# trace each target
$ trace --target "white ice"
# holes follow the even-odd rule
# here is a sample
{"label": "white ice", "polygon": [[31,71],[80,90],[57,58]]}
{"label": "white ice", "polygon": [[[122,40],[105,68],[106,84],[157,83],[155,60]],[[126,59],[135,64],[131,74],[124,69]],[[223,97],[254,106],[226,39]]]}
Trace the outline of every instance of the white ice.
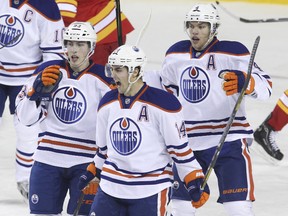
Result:
{"label": "white ice", "polygon": [[[273,80],[273,92],[272,96],[269,100],[264,102],[253,100],[246,100],[248,118],[253,128],[256,128],[273,109],[280,95],[287,89],[288,77],[288,22],[245,24],[231,17],[220,9],[221,22],[218,38],[224,40],[234,40],[242,42],[251,50],[255,39],[259,34],[261,39],[255,60],[259,66],[270,74]],[[135,27],[135,31],[128,36],[127,41],[128,44],[135,44],[141,29],[145,24],[151,9],[152,13],[151,20],[139,44],[147,54],[148,60],[147,70],[159,70],[166,50],[170,45],[179,40],[188,39],[183,30],[183,20],[185,14],[193,4],[198,2],[191,0],[125,0],[121,0],[121,8],[125,13]],[[258,216],[283,216],[288,215],[288,145],[287,140],[288,126],[278,134],[277,139],[280,148],[284,155],[284,159],[280,162],[272,161],[266,154],[262,154],[258,148],[256,143],[253,144],[251,150],[253,165],[256,201],[253,204],[254,213]],[[20,194],[16,189],[15,174],[15,133],[12,122],[12,117],[8,114],[7,103],[0,131],[0,216],[25,216],[29,215],[28,206],[24,203]],[[273,18],[288,17],[288,6],[263,4],[245,3],[229,3],[219,1],[222,5],[236,15],[246,18]],[[210,198],[206,205],[198,210],[197,216],[225,216],[223,205],[216,203],[218,192],[215,175],[213,173],[208,182],[210,186],[211,194]],[[65,215],[66,210],[64,206],[63,215]]]}

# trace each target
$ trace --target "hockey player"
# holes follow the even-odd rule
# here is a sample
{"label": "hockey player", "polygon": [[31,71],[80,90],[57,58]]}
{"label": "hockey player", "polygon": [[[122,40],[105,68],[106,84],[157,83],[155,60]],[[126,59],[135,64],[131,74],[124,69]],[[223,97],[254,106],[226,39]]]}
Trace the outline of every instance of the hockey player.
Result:
{"label": "hockey player", "polygon": [[[64,27],[64,24],[61,18],[60,12],[54,0],[38,1],[40,0],[19,0],[15,1],[9,0],[2,0],[0,10],[0,125],[4,109],[6,100],[9,99],[9,109],[12,116],[15,112],[15,98],[21,89],[33,72],[42,62],[55,59],[64,59],[61,43],[61,33]],[[15,120],[14,123],[17,139],[16,146],[16,179],[18,189],[26,200],[28,197],[28,182],[31,169],[33,162],[32,156],[37,144],[37,138],[39,128],[37,124],[28,128]]]}
{"label": "hockey player", "polygon": [[[89,22],[93,25],[95,30],[97,34],[97,46],[93,55],[92,56],[93,61],[98,64],[105,65],[108,60],[108,56],[118,47],[117,32],[116,15],[115,4],[115,0],[56,0],[60,10],[63,19],[66,27],[67,26],[74,21],[85,21]],[[131,24],[126,16],[121,12],[121,21],[122,29],[123,43],[125,43],[127,34],[134,30],[133,26]]]}
{"label": "hockey player", "polygon": [[102,98],[98,109],[96,139],[99,150],[94,159],[94,163],[90,164],[86,173],[80,179],[78,188],[83,189],[87,183],[101,172],[100,186],[92,205],[90,215],[105,216],[119,215],[132,216],[140,215],[159,216],[165,215],[167,205],[170,199],[169,194],[173,179],[172,168],[173,160],[178,168],[180,178],[186,183],[193,205],[199,207],[205,203],[210,195],[208,185],[203,193],[199,188],[203,180],[203,174],[200,166],[195,159],[192,151],[187,142],[187,138],[182,115],[182,108],[176,97],[162,90],[148,86],[142,79],[144,65],[146,61],[146,57],[142,50],[135,46],[123,45],[116,49],[108,58],[109,63],[106,67],[106,74],[114,79],[117,89],[111,91]]}
{"label": "hockey player", "polygon": [[257,143],[262,146],[265,151],[272,157],[278,160],[282,160],[283,156],[284,156],[282,152],[280,150],[276,142],[276,136],[277,132],[281,131],[287,124],[288,122],[288,91],[287,89],[279,99],[275,107],[265,120],[257,129],[254,133],[254,138]]}
{"label": "hockey player", "polygon": [[[17,98],[17,103],[16,112],[19,119],[24,125],[32,125],[39,122],[41,130],[39,135],[38,146],[34,154],[34,164],[31,171],[29,195],[30,213],[38,215],[57,215],[61,214],[65,197],[68,190],[70,197],[67,210],[68,214],[72,214],[75,210],[80,192],[77,187],[78,179],[94,156],[97,149],[95,141],[96,119],[96,111],[101,97],[110,89],[109,86],[112,79],[105,76],[104,70],[104,66],[94,64],[89,58],[93,54],[96,43],[96,34],[90,23],[84,22],[73,22],[65,31],[63,37],[63,42],[68,61],[64,60],[49,61],[41,65],[35,70],[34,75],[24,87]],[[94,197],[88,194],[85,198],[78,215],[87,215]]]}
{"label": "hockey player", "polygon": [[[195,4],[186,15],[184,25],[190,40],[180,41],[171,46],[167,51],[161,72],[162,81],[166,88],[177,96],[183,106],[185,123],[190,146],[203,169],[206,172],[221,136],[234,107],[245,80],[250,56],[248,49],[241,42],[229,41],[219,41],[216,36],[220,22],[218,12],[212,4]],[[223,204],[229,216],[252,216],[252,203],[255,199],[251,160],[247,146],[252,142],[253,132],[246,117],[244,98],[236,115],[214,168],[218,180],[219,194],[218,202]],[[252,77],[245,96],[264,100],[271,96],[271,81],[269,76],[254,63],[252,71]],[[178,180],[177,172],[174,172],[176,180],[172,198],[173,215],[179,216],[194,215],[195,209],[191,206],[189,194],[183,186],[181,178]]]}

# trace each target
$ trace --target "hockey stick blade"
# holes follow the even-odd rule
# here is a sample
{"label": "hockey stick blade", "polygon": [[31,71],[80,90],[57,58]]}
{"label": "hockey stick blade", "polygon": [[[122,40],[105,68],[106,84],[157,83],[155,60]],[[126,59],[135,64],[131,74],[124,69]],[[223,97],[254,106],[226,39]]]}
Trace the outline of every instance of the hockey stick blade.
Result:
{"label": "hockey stick blade", "polygon": [[75,210],[74,211],[73,216],[78,216],[79,211],[81,207],[82,203],[84,199],[84,195],[85,195],[82,190],[81,193],[79,197],[77,202],[77,206]]}
{"label": "hockey stick blade", "polygon": [[249,63],[248,65],[247,76],[242,89],[237,100],[232,112],[218,144],[217,146],[214,154],[207,170],[202,184],[200,188],[201,188],[202,191],[206,185],[212,171],[215,165],[221,150],[223,146],[232,124],[237,112],[244,97],[245,93],[246,90],[250,81],[253,66],[256,53],[260,40],[260,36],[258,36],[255,40],[250,57]]}
{"label": "hockey stick blade", "polygon": [[221,5],[219,1],[216,1],[216,4],[224,11],[229,15],[238,20],[245,23],[263,23],[280,22],[288,22],[288,18],[276,18],[260,19],[248,19],[237,16],[232,13],[224,7]]}

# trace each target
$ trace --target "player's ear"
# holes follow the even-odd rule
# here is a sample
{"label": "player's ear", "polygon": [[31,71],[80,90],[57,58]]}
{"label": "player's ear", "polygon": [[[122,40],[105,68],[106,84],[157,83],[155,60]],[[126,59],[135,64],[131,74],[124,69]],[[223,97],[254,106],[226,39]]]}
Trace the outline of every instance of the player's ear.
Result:
{"label": "player's ear", "polygon": [[134,68],[133,76],[136,77],[138,77],[140,74],[140,69],[142,69],[138,66]]}

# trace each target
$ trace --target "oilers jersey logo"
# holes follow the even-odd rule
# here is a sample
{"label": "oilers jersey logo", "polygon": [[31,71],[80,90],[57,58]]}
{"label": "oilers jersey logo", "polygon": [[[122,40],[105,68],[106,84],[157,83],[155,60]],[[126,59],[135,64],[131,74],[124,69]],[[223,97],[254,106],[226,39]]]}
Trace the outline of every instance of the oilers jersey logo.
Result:
{"label": "oilers jersey logo", "polygon": [[129,155],[136,151],[140,145],[142,138],[141,132],[138,126],[132,119],[128,118],[119,118],[112,124],[109,131],[110,135],[110,139],[113,147],[119,154],[124,155]]}
{"label": "oilers jersey logo", "polygon": [[23,37],[24,33],[24,27],[21,21],[16,17],[12,15],[6,14],[0,16],[0,43],[1,47],[12,47],[19,43]]}
{"label": "oilers jersey logo", "polygon": [[198,67],[191,67],[193,66],[186,68],[183,72],[180,79],[180,89],[182,94],[185,99],[186,100],[191,103],[196,103],[200,102],[206,98],[209,92],[210,88],[210,82],[208,76],[205,71]]}
{"label": "oilers jersey logo", "polygon": [[71,87],[68,86],[60,88],[55,92],[52,102],[53,111],[56,117],[62,122],[67,124],[71,124],[79,121],[84,115],[86,111],[87,107],[86,99],[85,98],[82,92],[78,89],[74,87]]}

